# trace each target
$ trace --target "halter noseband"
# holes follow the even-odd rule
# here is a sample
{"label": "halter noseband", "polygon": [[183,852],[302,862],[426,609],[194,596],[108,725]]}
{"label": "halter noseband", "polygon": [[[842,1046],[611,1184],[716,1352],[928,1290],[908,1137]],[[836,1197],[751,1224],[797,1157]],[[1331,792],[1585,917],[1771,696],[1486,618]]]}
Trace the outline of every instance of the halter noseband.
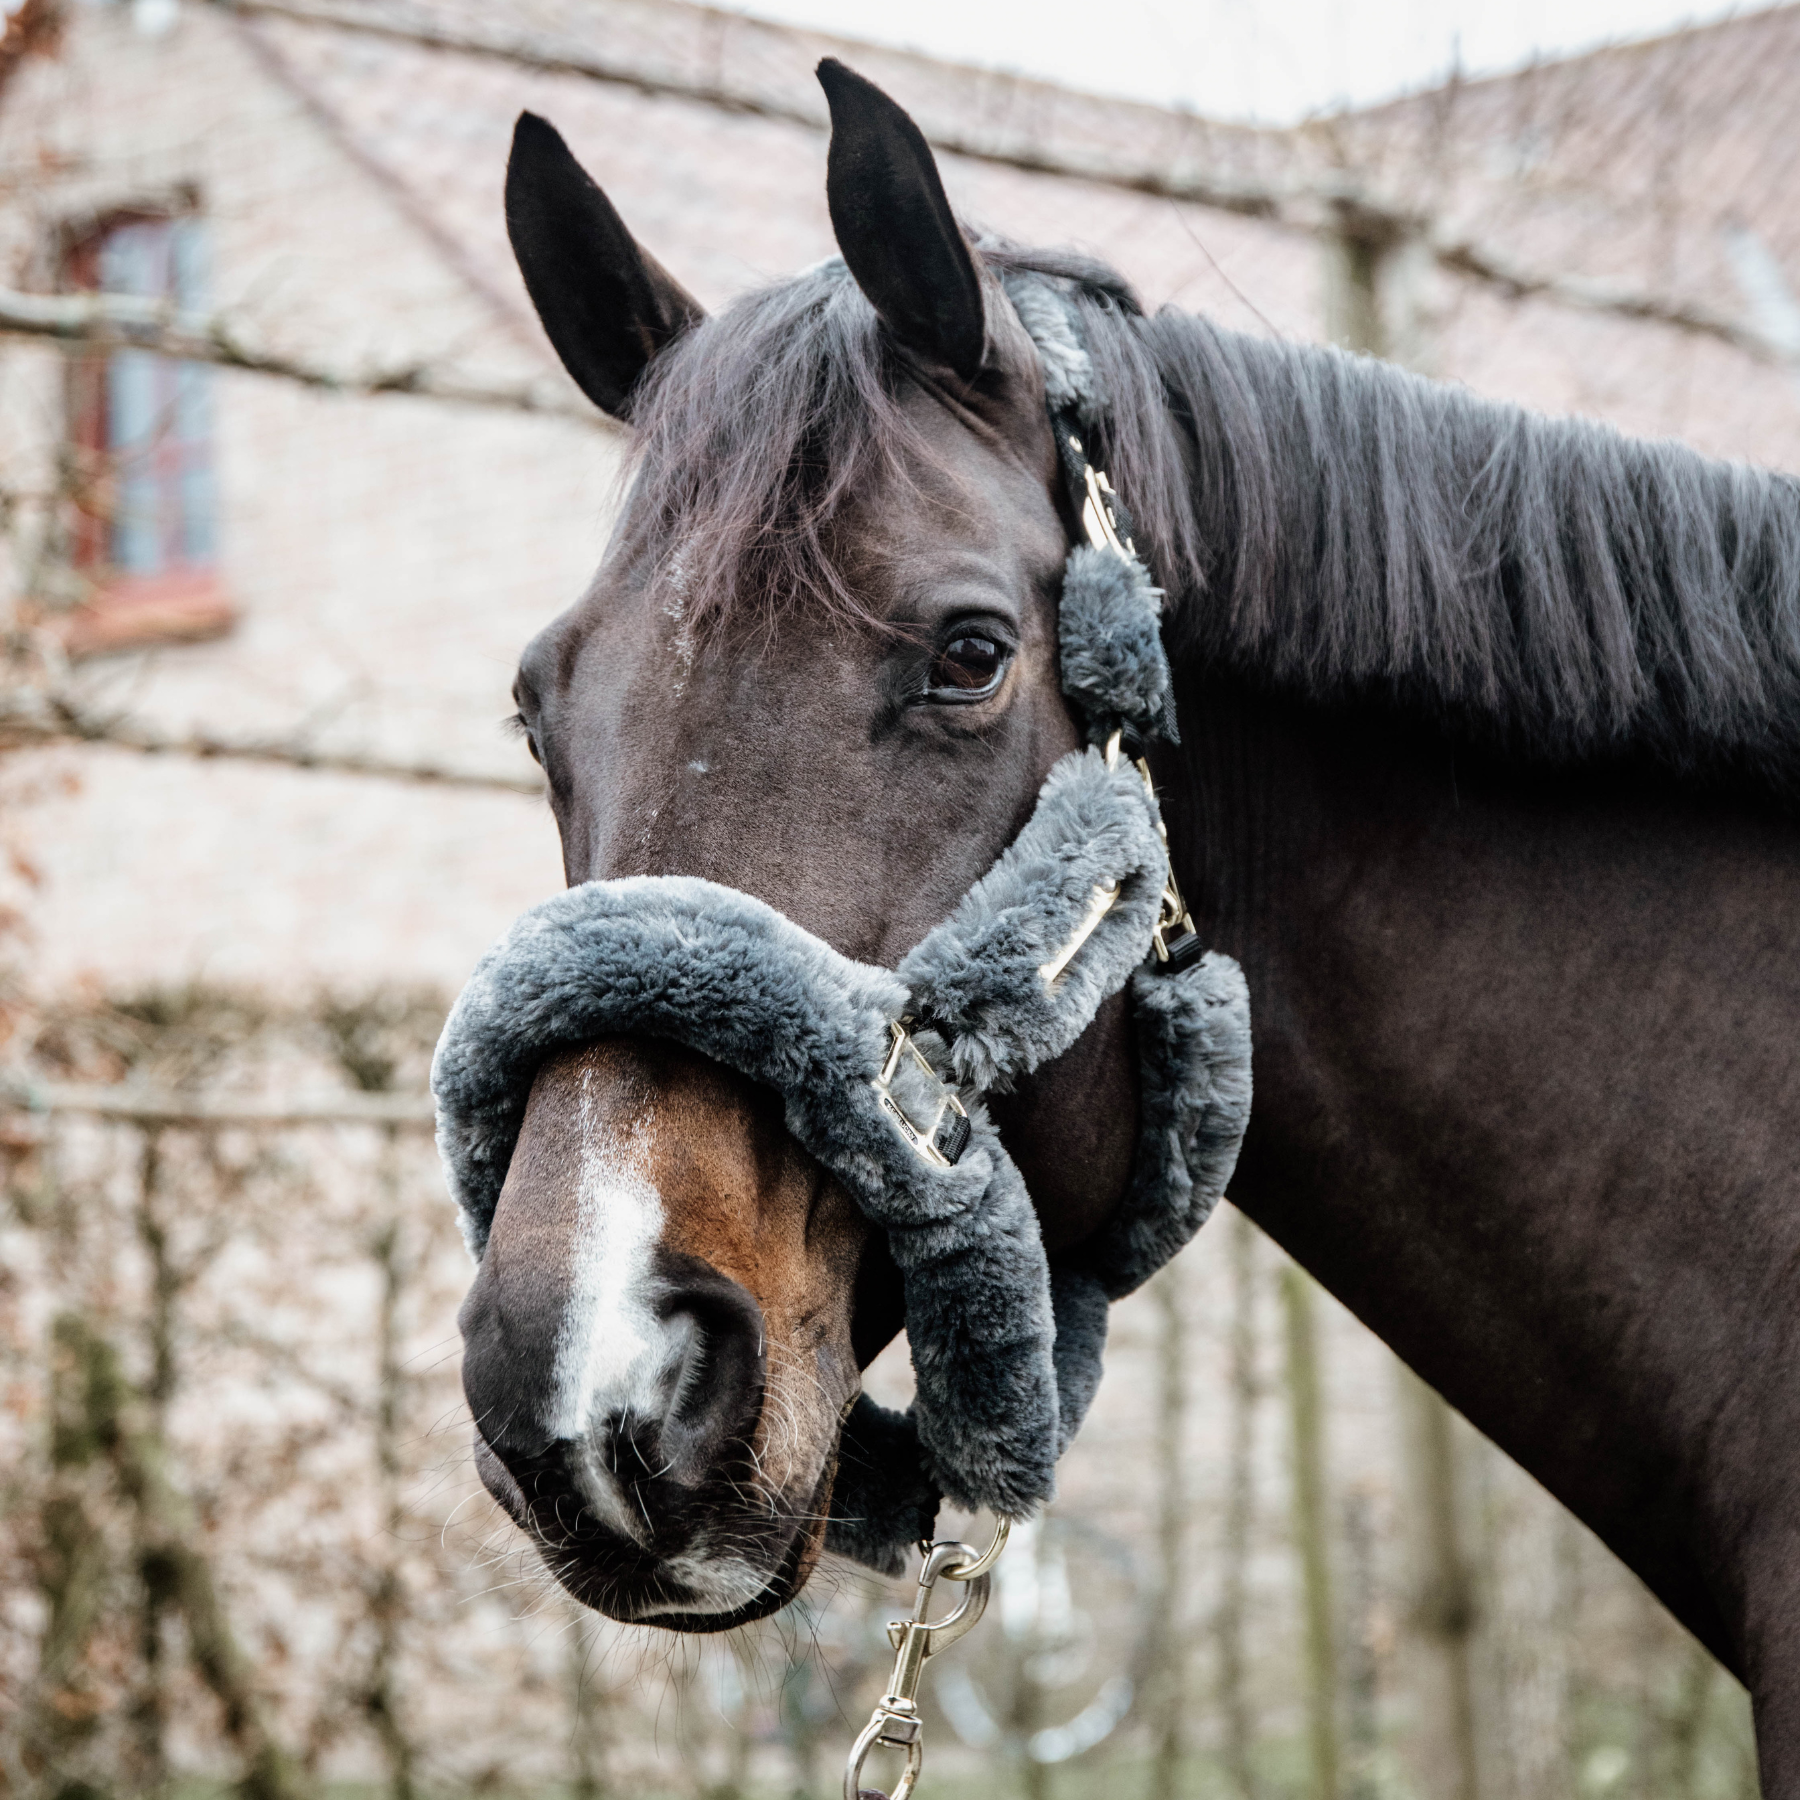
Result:
{"label": "halter noseband", "polygon": [[[482,960],[452,1010],[433,1063],[440,1149],[472,1254],[480,1257],[537,1070],[548,1056],[616,1032],[670,1037],[782,1093],[788,1128],[884,1230],[902,1279],[917,1398],[904,1416],[859,1396],[843,1424],[827,1545],[887,1573],[900,1568],[902,1546],[930,1535],[940,1498],[1021,1518],[1054,1493],[1054,1468],[1098,1387],[1108,1304],[1139,1286],[1191,1238],[1225,1189],[1249,1115],[1249,999],[1237,964],[1203,947],[1176,886],[1145,751],[1152,738],[1176,739],[1170,671],[1160,638],[1160,595],[1132,544],[1130,520],[1081,438],[1101,412],[1077,317],[1052,277],[1009,273],[1004,285],[1040,353],[1062,464],[1085,537],[1068,555],[1059,615],[1059,673],[1091,740],[1053,765],[1028,824],[950,913],[891,971],[852,961],[751,895],[688,877],[640,877],[582,884],[532,907]],[[982,1101],[1073,1045],[1108,996],[1130,987],[1140,1069],[1139,1136],[1128,1188],[1116,1216],[1074,1255],[1048,1259],[1028,1193]]]}

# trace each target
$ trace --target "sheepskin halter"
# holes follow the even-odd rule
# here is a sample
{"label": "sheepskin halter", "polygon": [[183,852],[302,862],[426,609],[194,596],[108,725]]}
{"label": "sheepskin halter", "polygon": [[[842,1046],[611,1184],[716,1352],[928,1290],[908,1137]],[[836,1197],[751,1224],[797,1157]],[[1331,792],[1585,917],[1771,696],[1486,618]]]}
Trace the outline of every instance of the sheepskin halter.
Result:
{"label": "sheepskin halter", "polygon": [[[1019,273],[1004,285],[1040,353],[1058,446],[1087,539],[1068,556],[1058,618],[1061,683],[1086,724],[1089,744],[1053,765],[1031,818],[991,869],[893,971],[850,960],[757,898],[701,879],[647,876],[582,884],[531,908],[481,961],[450,1014],[432,1067],[440,1149],[471,1253],[480,1259],[537,1070],[550,1055],[616,1032],[668,1037],[779,1091],[790,1131],[884,1231],[902,1279],[917,1398],[904,1415],[859,1396],[843,1427],[827,1546],[889,1574],[900,1569],[902,1546],[930,1536],[940,1498],[1017,1519],[1053,1496],[1055,1467],[1099,1384],[1109,1304],[1141,1285],[1191,1238],[1216,1204],[1234,1167],[1251,1104],[1248,993],[1236,963],[1201,946],[1174,882],[1144,746],[1177,736],[1157,590],[1132,544],[1129,518],[1083,447],[1103,412],[1078,320],[1053,277]],[[981,1101],[1071,1047],[1108,996],[1129,987],[1140,1063],[1139,1135],[1129,1188],[1112,1223],[1068,1258],[1047,1258],[1028,1191]]]}

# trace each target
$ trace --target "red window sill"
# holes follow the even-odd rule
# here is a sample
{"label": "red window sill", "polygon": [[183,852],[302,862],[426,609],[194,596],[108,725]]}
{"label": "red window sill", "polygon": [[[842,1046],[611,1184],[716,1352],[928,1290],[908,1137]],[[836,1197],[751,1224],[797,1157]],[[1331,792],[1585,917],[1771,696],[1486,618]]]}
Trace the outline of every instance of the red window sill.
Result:
{"label": "red window sill", "polygon": [[81,658],[158,645],[199,642],[218,638],[232,630],[238,614],[212,571],[180,571],[155,577],[121,577],[108,581],[82,606],[66,616],[59,629],[64,648],[70,658]]}

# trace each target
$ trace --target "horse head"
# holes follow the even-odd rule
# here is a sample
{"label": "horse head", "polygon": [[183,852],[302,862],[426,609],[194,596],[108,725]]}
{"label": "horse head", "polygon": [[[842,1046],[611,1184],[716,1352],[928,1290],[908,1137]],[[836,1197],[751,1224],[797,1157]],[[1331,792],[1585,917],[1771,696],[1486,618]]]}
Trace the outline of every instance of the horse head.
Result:
{"label": "horse head", "polygon": [[[587,593],[525,650],[515,687],[521,724],[546,778],[570,884],[635,875],[697,875],[762,899],[848,957],[890,967],[940,919],[1022,827],[1053,762],[1081,741],[1057,678],[1058,591],[1075,521],[1060,476],[1040,357],[994,273],[954,219],[923,136],[880,90],[828,62],[830,214],[842,256],[709,316],[642,248],[547,123],[521,118],[506,179],[508,224],[526,283],[553,345],[587,395],[634,430],[635,477],[609,552]],[[822,1549],[840,1431],[866,1365],[903,1325],[898,1278],[884,1243],[841,1187],[789,1137],[775,1093],[666,1040],[621,1036],[560,1053],[539,1070],[462,1323],[479,1472],[572,1594],[612,1617],[713,1631],[775,1611],[801,1588]],[[1076,1044],[993,1108],[1037,1204],[1049,1249],[1080,1243],[1116,1206],[1130,1170],[1137,1099],[1125,1008],[1115,999]]]}

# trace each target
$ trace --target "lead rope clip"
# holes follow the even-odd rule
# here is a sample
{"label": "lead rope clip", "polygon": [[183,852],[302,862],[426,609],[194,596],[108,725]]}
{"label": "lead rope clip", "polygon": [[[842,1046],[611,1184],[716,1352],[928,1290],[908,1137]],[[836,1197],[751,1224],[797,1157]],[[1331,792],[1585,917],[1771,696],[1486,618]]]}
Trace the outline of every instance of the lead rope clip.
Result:
{"label": "lead rope clip", "polygon": [[[886,1633],[897,1654],[888,1687],[850,1750],[845,1770],[842,1800],[888,1800],[877,1791],[861,1788],[862,1766],[877,1745],[904,1753],[904,1770],[890,1800],[910,1800],[923,1767],[923,1722],[916,1699],[926,1659],[963,1637],[981,1619],[989,1599],[990,1571],[1007,1543],[1011,1522],[1001,1518],[989,1549],[978,1554],[972,1547],[955,1540],[920,1542],[923,1562],[911,1617],[889,1623]],[[966,1585],[967,1592],[954,1610],[936,1621],[928,1617],[934,1585],[941,1579]]]}

